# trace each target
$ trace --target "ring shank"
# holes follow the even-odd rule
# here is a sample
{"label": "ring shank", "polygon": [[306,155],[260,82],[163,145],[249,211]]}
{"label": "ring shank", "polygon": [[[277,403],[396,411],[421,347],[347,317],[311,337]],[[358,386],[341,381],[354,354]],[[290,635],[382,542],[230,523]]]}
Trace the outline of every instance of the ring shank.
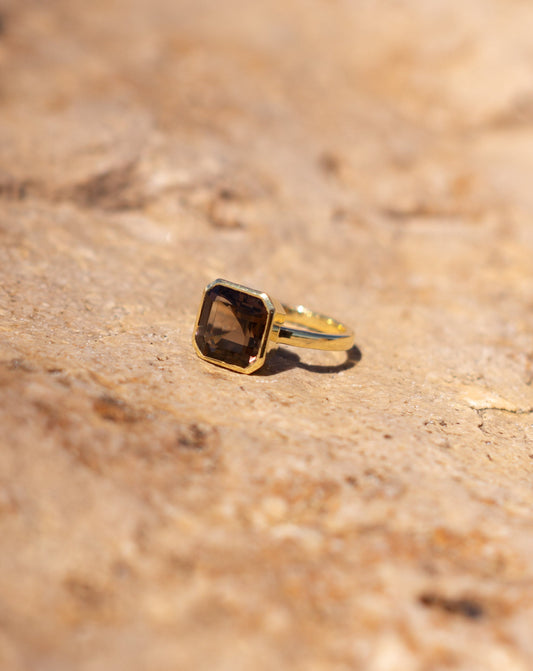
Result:
{"label": "ring shank", "polygon": [[[294,307],[282,305],[284,313],[275,328],[276,335],[275,340],[279,343],[299,347],[333,351],[347,351],[354,345],[354,331],[342,323],[328,316],[313,311],[303,306]],[[292,328],[300,326],[305,328]]]}

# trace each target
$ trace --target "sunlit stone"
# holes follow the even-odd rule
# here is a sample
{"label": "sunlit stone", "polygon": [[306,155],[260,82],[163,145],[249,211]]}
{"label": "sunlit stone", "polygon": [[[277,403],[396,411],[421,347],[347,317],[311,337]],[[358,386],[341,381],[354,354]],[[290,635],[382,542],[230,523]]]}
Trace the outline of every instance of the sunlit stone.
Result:
{"label": "sunlit stone", "polygon": [[256,361],[268,319],[268,312],[262,300],[256,297],[226,286],[216,285],[206,293],[202,307],[195,337],[196,343],[200,351],[204,356],[246,369]]}

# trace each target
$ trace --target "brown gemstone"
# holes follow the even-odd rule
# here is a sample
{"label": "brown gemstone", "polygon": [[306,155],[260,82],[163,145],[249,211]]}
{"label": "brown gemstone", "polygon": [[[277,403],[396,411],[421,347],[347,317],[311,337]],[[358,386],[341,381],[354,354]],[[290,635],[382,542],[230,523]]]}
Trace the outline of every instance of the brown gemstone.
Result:
{"label": "brown gemstone", "polygon": [[221,285],[216,285],[205,293],[195,336],[196,345],[204,356],[245,369],[255,362],[259,354],[268,319],[268,312],[263,301],[259,298],[233,288]]}

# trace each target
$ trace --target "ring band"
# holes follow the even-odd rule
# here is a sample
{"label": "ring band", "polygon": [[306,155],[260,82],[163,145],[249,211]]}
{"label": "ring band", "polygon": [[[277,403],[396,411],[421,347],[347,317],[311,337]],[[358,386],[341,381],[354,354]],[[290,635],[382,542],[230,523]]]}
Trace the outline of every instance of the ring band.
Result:
{"label": "ring band", "polygon": [[342,323],[330,317],[310,310],[302,306],[293,307],[287,306],[265,293],[222,279],[218,279],[208,284],[205,289],[194,329],[193,344],[198,356],[202,359],[234,371],[248,374],[258,370],[264,363],[268,352],[275,344],[280,344],[331,351],[346,351],[352,349],[354,342],[354,332]]}

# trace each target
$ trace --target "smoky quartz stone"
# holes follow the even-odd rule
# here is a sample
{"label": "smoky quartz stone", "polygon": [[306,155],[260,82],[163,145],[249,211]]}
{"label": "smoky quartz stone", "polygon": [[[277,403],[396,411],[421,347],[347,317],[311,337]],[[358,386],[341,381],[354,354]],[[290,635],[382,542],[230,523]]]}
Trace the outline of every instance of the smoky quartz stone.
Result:
{"label": "smoky quartz stone", "polygon": [[262,300],[257,297],[227,286],[215,285],[206,292],[199,316],[195,337],[196,344],[201,353],[206,357],[245,369],[253,364],[259,355],[268,321],[268,311]]}

